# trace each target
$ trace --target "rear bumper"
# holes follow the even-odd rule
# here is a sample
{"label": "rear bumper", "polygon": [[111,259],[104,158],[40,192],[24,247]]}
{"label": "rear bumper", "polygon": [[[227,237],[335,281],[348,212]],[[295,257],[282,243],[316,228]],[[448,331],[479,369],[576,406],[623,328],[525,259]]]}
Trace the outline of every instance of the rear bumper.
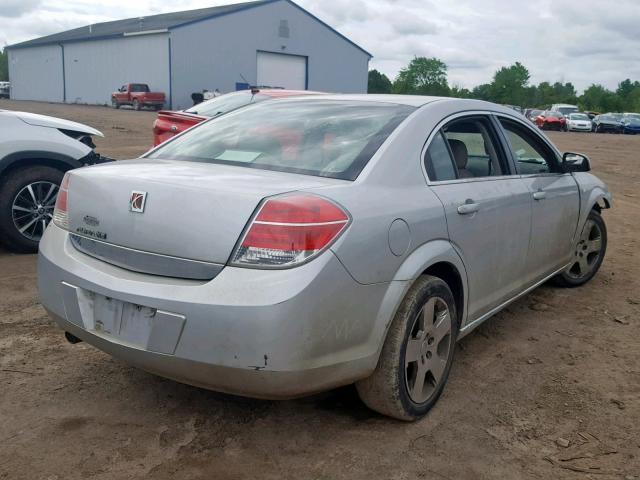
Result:
{"label": "rear bumper", "polygon": [[[213,281],[203,282],[165,278],[131,272],[105,263],[77,251],[70,242],[68,233],[53,225],[47,231],[40,244],[38,283],[42,303],[61,328],[117,358],[152,373],[186,383],[222,392],[261,398],[292,398],[350,383],[370,374],[375,367],[383,333],[377,331],[381,306],[388,284],[360,285],[352,279],[331,251],[300,267],[288,270],[258,270],[227,267]],[[93,303],[82,299],[97,295],[136,306],[148,307],[183,319],[183,323],[165,328],[161,322],[154,321],[151,333],[136,345],[118,336],[104,333],[93,317]]]}

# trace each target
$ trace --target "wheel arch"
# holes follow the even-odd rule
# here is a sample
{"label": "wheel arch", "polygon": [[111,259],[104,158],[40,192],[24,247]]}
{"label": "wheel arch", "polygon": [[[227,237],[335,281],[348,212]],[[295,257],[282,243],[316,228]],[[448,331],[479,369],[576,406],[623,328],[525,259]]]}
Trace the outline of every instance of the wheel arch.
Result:
{"label": "wheel arch", "polygon": [[602,195],[602,196],[598,197],[593,204],[591,209],[594,209],[600,213],[605,209],[610,209],[611,207],[611,201],[606,196]]}
{"label": "wheel arch", "polygon": [[580,217],[579,227],[578,231],[581,231],[587,219],[589,212],[595,210],[600,214],[604,209],[608,209],[612,207],[612,198],[611,193],[599,186],[593,187],[586,197]]}
{"label": "wheel arch", "polygon": [[35,151],[25,151],[21,152],[16,152],[9,155],[0,160],[0,179],[10,173],[18,169],[33,166],[47,166],[61,170],[63,172],[82,166],[80,162],[68,156],[51,152]]}
{"label": "wheel arch", "polygon": [[375,362],[371,367],[372,372],[377,362],[392,322],[402,302],[410,289],[420,276],[426,274],[437,276],[447,283],[454,293],[460,328],[465,325],[467,315],[468,293],[468,280],[466,268],[459,254],[449,240],[440,239],[425,243],[414,250],[405,260],[397,271],[386,292],[381,304],[376,321],[376,325],[372,333],[378,349],[375,357]]}
{"label": "wheel arch", "polygon": [[449,286],[454,296],[454,300],[456,304],[456,311],[458,314],[458,321],[461,322],[465,309],[465,289],[461,274],[454,264],[447,261],[440,261],[430,266],[422,272],[422,275],[429,275],[440,278],[442,280]]}

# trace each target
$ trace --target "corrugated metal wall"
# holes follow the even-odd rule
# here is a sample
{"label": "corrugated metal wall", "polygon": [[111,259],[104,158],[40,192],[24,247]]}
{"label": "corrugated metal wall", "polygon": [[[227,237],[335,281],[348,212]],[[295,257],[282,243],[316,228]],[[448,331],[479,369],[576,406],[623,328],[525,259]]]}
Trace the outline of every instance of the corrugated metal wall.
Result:
{"label": "corrugated metal wall", "polygon": [[160,33],[112,39],[70,43],[64,44],[64,86],[62,62],[63,49],[60,45],[9,49],[10,73],[14,98],[58,102],[100,104],[110,104],[110,94],[122,85],[129,82],[148,83],[152,89],[166,92],[168,101],[172,93],[172,109],[186,108],[191,105],[190,93],[218,89],[223,92],[234,91],[237,83],[257,84],[257,51],[297,55],[308,57],[308,89],[331,92],[364,93],[367,89],[369,58],[367,54],[301,10],[285,1],[281,1],[173,29],[170,33]]}
{"label": "corrugated metal wall", "polygon": [[[213,90],[217,88],[224,92],[234,91],[236,82],[246,81],[252,84],[257,83],[257,51],[266,51],[308,56],[308,89],[331,92],[354,93],[366,93],[368,77],[368,55],[299,9],[286,2],[282,1],[174,29],[171,32],[172,56],[172,77],[174,108],[183,108],[191,105],[190,94],[205,89]],[[288,31],[289,38],[285,38],[279,35]]]}
{"label": "corrugated metal wall", "polygon": [[165,92],[168,98],[169,92],[169,33],[163,33],[87,42],[69,43],[62,45],[9,49],[10,78],[12,85],[12,98],[20,100],[35,100],[57,102],[63,102],[65,98],[67,103],[110,104],[111,93],[124,84],[129,82],[148,83],[151,89]]}
{"label": "corrugated metal wall", "polygon": [[168,33],[135,36],[113,39],[65,44],[66,102],[73,103],[106,104],[110,103],[111,93],[126,83],[147,83],[152,90],[162,91],[169,95],[169,74]]}
{"label": "corrugated metal wall", "polygon": [[19,100],[33,100],[55,102],[63,102],[63,94],[62,50],[59,45],[9,50],[9,73],[11,84],[11,98]]}

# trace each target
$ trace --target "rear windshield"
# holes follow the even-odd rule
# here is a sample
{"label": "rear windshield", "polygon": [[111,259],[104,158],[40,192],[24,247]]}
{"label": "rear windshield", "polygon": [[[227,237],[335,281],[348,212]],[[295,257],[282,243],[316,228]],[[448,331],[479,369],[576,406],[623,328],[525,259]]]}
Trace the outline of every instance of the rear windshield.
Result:
{"label": "rear windshield", "polygon": [[272,98],[266,95],[260,94],[251,95],[253,94],[242,92],[244,93],[232,93],[220,96],[197,105],[187,110],[186,113],[196,114],[208,117],[215,117],[252,103],[255,103]]}
{"label": "rear windshield", "polygon": [[234,165],[245,167],[288,172],[350,180],[354,180],[392,131],[416,108],[402,105],[368,102],[357,102],[322,100],[279,100],[272,102],[264,102],[214,119],[192,129],[150,153],[146,158],[157,158]]}

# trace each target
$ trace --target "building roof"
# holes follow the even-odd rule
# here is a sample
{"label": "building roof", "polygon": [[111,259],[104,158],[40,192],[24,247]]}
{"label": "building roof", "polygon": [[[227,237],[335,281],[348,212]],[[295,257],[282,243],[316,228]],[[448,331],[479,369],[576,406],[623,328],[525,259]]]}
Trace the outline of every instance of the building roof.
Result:
{"label": "building roof", "polygon": [[[158,33],[166,31],[193,23],[218,17],[276,2],[282,0],[255,0],[241,3],[184,11],[132,18],[94,24],[38,38],[7,46],[7,48],[21,48],[84,41],[96,40],[136,35]],[[372,55],[361,47],[292,1],[283,0],[304,12],[371,57]]]}

